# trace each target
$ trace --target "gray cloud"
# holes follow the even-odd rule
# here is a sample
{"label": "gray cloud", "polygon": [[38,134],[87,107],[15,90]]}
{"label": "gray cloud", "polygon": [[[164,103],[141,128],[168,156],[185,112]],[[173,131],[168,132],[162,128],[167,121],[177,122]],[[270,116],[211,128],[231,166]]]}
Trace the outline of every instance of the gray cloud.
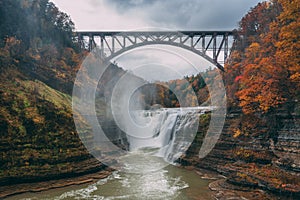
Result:
{"label": "gray cloud", "polygon": [[127,1],[121,0],[105,0],[107,4],[113,5],[117,11],[125,16],[127,15],[139,17],[140,13],[143,13],[144,21],[145,20],[150,24],[154,26],[171,28],[200,30],[209,29],[224,29],[229,30],[237,27],[238,22],[247,12],[250,8],[255,6],[255,5],[262,0],[252,0],[254,1],[244,0],[191,0],[187,1],[181,0],[174,0],[170,1],[162,0],[131,0]]}
{"label": "gray cloud", "polygon": [[151,5],[160,0],[113,0],[111,1],[107,0],[107,3],[113,3],[120,9],[121,13],[122,11],[125,12],[125,10],[123,9],[125,9],[142,8]]}

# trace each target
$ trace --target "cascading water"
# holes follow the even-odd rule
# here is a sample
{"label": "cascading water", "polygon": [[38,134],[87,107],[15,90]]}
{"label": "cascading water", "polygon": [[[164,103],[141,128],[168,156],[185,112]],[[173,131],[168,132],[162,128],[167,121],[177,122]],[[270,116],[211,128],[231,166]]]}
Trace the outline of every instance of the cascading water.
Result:
{"label": "cascading water", "polygon": [[143,126],[147,126],[143,133],[132,134],[127,136],[130,147],[130,151],[134,151],[138,149],[151,148],[158,150],[155,155],[164,158],[165,161],[172,163],[180,157],[187,150],[194,138],[196,134],[198,128],[199,118],[200,115],[212,109],[211,107],[188,107],[186,108],[163,108],[156,110],[140,110],[132,112],[131,115],[134,121],[138,125]]}

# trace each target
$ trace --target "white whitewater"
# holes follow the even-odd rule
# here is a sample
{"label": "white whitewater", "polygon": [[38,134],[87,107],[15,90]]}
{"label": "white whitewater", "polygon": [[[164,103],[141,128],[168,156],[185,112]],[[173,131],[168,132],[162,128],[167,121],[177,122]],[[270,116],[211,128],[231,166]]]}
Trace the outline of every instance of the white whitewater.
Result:
{"label": "white whitewater", "polygon": [[130,147],[130,151],[134,151],[140,149],[146,148],[150,148],[157,149],[157,153],[154,155],[164,158],[165,161],[172,163],[182,155],[184,154],[192,142],[197,132],[199,120],[199,116],[204,113],[213,109],[212,107],[188,107],[184,108],[163,108],[155,110],[141,110],[135,111],[131,113],[132,119],[136,125],[142,127],[135,130],[131,127],[129,127],[130,131],[134,133],[127,136]]}

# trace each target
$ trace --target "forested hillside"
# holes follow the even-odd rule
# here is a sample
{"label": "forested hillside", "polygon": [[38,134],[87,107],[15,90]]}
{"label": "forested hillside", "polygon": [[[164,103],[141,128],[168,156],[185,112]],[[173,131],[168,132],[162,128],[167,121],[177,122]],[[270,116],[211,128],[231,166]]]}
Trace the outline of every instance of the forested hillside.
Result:
{"label": "forested hillside", "polygon": [[288,1],[282,0],[272,0],[272,1],[260,3],[245,15],[240,22],[239,37],[235,42],[228,62],[225,67],[224,79],[227,90],[228,102],[229,110],[241,108],[244,114],[251,118],[258,120],[260,125],[266,126],[270,129],[266,133],[260,129],[257,123],[249,123],[239,128],[240,134],[263,135],[267,138],[271,137],[276,141],[276,129],[280,126],[275,115],[284,112],[298,114],[300,113],[300,77],[300,20],[300,16],[299,0]]}
{"label": "forested hillside", "polygon": [[77,135],[72,115],[71,94],[76,73],[79,67],[81,58],[85,56],[86,52],[80,52],[73,38],[74,25],[69,16],[59,11],[55,5],[47,0],[0,0],[0,132],[0,185],[7,185],[24,182],[30,182],[62,178],[95,171],[105,168],[87,152]]}
{"label": "forested hillside", "polygon": [[[141,89],[142,95],[143,93],[143,98],[148,108],[155,104],[159,104],[163,107],[171,108],[176,107],[200,106],[202,104],[209,105],[210,95],[207,85],[212,85],[218,74],[217,69],[212,69],[210,68],[205,71],[195,75],[187,76],[181,79],[166,81],[168,82],[156,82],[153,84],[149,84],[145,86]],[[181,100],[179,103],[179,99]]]}
{"label": "forested hillside", "polygon": [[68,15],[62,12],[52,3],[47,0],[18,0],[20,1],[0,0],[0,17],[1,21],[0,26],[0,55],[1,71],[15,67],[21,70],[29,76],[38,79],[59,90],[71,94],[73,84],[72,84],[80,59],[83,55],[78,53],[78,48],[73,36],[74,24]]}
{"label": "forested hillside", "polygon": [[288,1],[282,0],[271,0],[273,1],[260,3],[249,11],[247,15],[240,21],[240,27],[238,31],[240,36],[236,41],[233,47],[229,61],[226,66],[226,73],[224,74],[231,108],[240,106],[245,114],[258,113],[266,114],[276,112],[276,109],[285,105],[289,107],[290,111],[296,109],[299,113],[300,77],[300,22],[299,20],[300,16],[299,0]]}

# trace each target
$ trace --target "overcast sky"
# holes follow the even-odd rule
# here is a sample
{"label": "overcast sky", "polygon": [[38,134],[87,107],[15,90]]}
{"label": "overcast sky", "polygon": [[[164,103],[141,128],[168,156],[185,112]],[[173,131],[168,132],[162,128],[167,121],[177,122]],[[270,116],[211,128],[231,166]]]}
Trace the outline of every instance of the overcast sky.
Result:
{"label": "overcast sky", "polygon": [[78,30],[119,30],[138,29],[148,27],[170,28],[180,30],[230,30],[236,28],[240,19],[248,12],[250,8],[255,6],[260,0],[77,0],[73,1],[67,0],[52,0],[61,10],[69,14],[75,23]]}
{"label": "overcast sky", "polygon": [[[238,28],[238,23],[243,16],[261,0],[77,0],[73,1],[67,0],[52,0],[57,6],[61,10],[70,15],[76,26],[76,30],[95,30],[99,31],[112,30],[130,30],[161,29],[184,30],[230,30]],[[133,65],[138,66],[143,66],[149,63],[149,59],[143,63],[134,63],[131,61],[137,61],[136,57],[144,58],[139,60],[147,60],[146,57],[151,57],[151,62],[171,67],[173,64],[186,65],[174,72],[168,74],[191,74],[193,70],[187,68],[187,62],[181,59],[181,62],[175,59],[173,55],[177,53],[186,55],[188,54],[180,50],[178,51],[171,48],[166,48],[165,54],[169,52],[170,56],[165,55],[164,59],[158,55],[162,54],[162,49],[152,49],[152,53],[149,53],[149,49],[143,53],[140,50],[119,58],[115,61],[125,68],[134,69]],[[199,62],[199,58],[186,58],[191,61],[196,60],[194,64],[198,66],[203,65],[207,66],[211,64],[203,60]]]}

